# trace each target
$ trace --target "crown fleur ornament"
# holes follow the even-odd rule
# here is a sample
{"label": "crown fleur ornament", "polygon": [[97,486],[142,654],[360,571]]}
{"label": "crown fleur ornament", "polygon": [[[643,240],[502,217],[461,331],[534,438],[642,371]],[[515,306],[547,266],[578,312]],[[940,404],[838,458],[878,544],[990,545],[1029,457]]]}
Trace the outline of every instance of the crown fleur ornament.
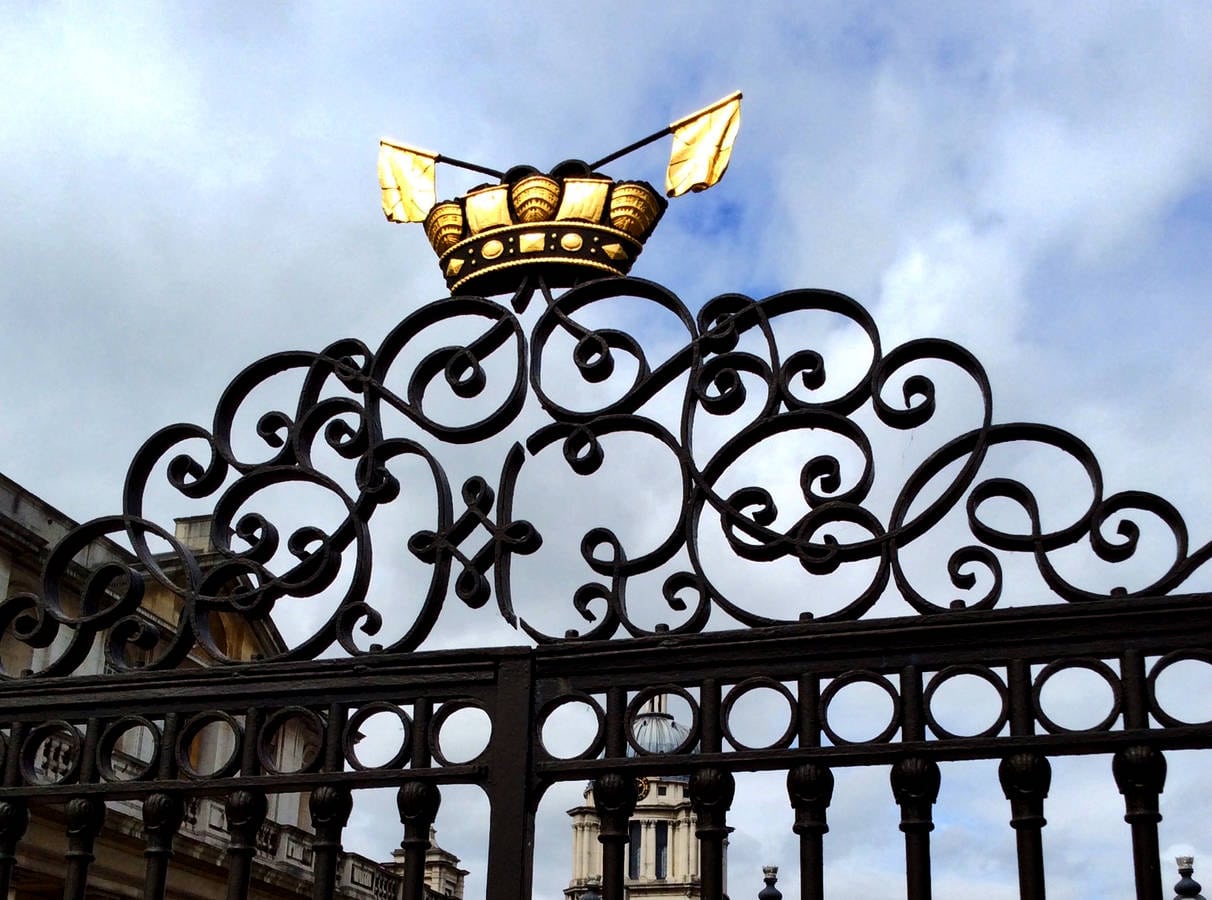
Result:
{"label": "crown fleur ornament", "polygon": [[[669,198],[704,190],[718,182],[727,168],[740,121],[741,92],[737,92],[595,162],[565,160],[545,174],[531,166],[517,166],[503,172],[385,139],[380,142],[378,169],[384,215],[392,222],[422,222],[451,294],[474,292],[486,295],[512,292],[531,274],[540,273],[549,288],[564,288],[592,278],[627,275],[668,205],[652,185],[642,181],[616,181],[598,171],[600,167],[670,134],[673,142],[664,191]],[[500,182],[481,185],[454,199],[436,202],[435,167],[439,162],[493,176]]]}

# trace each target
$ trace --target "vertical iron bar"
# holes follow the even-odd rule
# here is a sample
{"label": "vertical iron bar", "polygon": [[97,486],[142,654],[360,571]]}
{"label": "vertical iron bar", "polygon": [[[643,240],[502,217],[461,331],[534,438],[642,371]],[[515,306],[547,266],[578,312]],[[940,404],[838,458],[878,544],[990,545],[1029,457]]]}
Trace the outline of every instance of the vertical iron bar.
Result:
{"label": "vertical iron bar", "polygon": [[172,855],[173,841],[184,817],[184,804],[179,794],[168,792],[156,792],[147,797],[142,803],[142,815],[146,844],[145,855],[146,859],[143,897],[147,900],[164,900],[169,861]]}
{"label": "vertical iron bar", "polygon": [[[147,797],[142,803],[142,814],[146,844],[144,897],[153,900],[164,900],[169,861],[173,853],[173,843],[184,817],[184,803],[179,793],[157,792]],[[175,745],[178,727],[178,714],[169,712],[165,718],[156,773],[157,779],[171,779],[175,774]]]}
{"label": "vertical iron bar", "polygon": [[937,799],[941,778],[939,769],[935,761],[920,757],[908,757],[895,764],[891,772],[891,785],[896,801],[901,808],[900,830],[905,834],[907,894],[909,900],[931,900],[931,882],[930,833],[933,829],[932,806]]}
{"label": "vertical iron bar", "polygon": [[[313,843],[313,877],[312,900],[329,900],[334,897],[339,859],[342,848],[341,835],[352,809],[352,793],[345,785],[323,785],[313,790],[309,802],[315,836]],[[342,771],[342,741],[346,717],[344,704],[334,703],[329,706],[325,735],[323,771],[331,773]]]}
{"label": "vertical iron bar", "polygon": [[1126,811],[1124,819],[1131,825],[1136,894],[1137,900],[1163,900],[1158,833],[1158,825],[1162,818],[1159,812],[1159,797],[1164,785],[1166,774],[1166,762],[1162,752],[1148,746],[1133,746],[1116,752],[1113,758],[1113,774],[1119,791],[1124,795]]}
{"label": "vertical iron bar", "polygon": [[264,791],[243,789],[231,792],[225,800],[225,815],[229,838],[226,859],[228,874],[226,898],[230,900],[244,900],[248,897],[253,859],[255,855],[257,834],[267,815],[267,799]]}
{"label": "vertical iron bar", "polygon": [[[106,809],[103,801],[99,796],[91,796],[74,798],[68,802],[66,811],[67,825],[66,831],[68,848],[65,857],[65,873],[64,900],[84,900],[89,867],[95,858],[93,850],[96,838],[103,826]],[[96,718],[88,720],[81,750],[80,771],[80,784],[93,782],[96,772],[96,756],[101,724]]]}
{"label": "vertical iron bar", "polygon": [[426,854],[430,847],[430,832],[440,805],[441,795],[437,786],[428,781],[413,780],[404,783],[397,792],[397,806],[401,823],[404,827],[404,835],[401,846],[404,851],[404,879],[402,900],[424,900],[425,884],[425,864]]}
{"label": "vertical iron bar", "polygon": [[609,689],[607,693],[605,754],[608,759],[625,757],[627,752],[627,743],[625,733],[628,724],[626,720],[626,710],[627,706],[626,691],[621,687],[616,686]]}
{"label": "vertical iron bar", "polygon": [[1035,753],[1019,753],[1004,758],[999,766],[999,779],[1007,800],[1011,802],[1012,816],[1010,823],[1016,834],[1020,897],[1024,900],[1045,900],[1045,884],[1042,841],[1042,828],[1046,823],[1043,813],[1043,804],[1050,788],[1051,768],[1047,758]]}
{"label": "vertical iron bar", "polygon": [[698,819],[696,834],[700,841],[700,879],[703,900],[722,900],[725,891],[724,878],[724,845],[727,835],[732,829],[726,825],[726,816],[735,794],[735,782],[731,773],[721,768],[710,767],[695,770],[690,777],[689,792],[692,807]]}
{"label": "vertical iron bar", "polygon": [[429,768],[432,764],[432,758],[430,740],[430,725],[433,709],[432,700],[423,697],[416,700],[413,705],[412,736],[412,757],[411,764],[414,769]]}
{"label": "vertical iron bar", "polygon": [[348,787],[334,785],[322,785],[312,791],[309,802],[315,836],[313,843],[313,877],[312,900],[330,900],[334,896],[337,877],[338,858],[342,848],[341,835],[352,809],[352,796]]}
{"label": "vertical iron bar", "polygon": [[[12,872],[16,861],[16,849],[29,824],[28,802],[23,799],[12,799],[0,802],[0,897],[8,898]],[[17,722],[11,726],[6,749],[7,753],[4,761],[3,784],[10,787],[18,784],[21,778],[19,763],[20,753],[28,728],[25,723]]]}
{"label": "vertical iron bar", "polygon": [[[429,768],[432,764],[432,754],[430,740],[430,727],[433,711],[433,702],[427,697],[416,698],[413,705],[411,764],[414,770]],[[406,813],[405,802],[409,804],[407,811],[411,816],[415,804],[424,798],[413,797],[412,787],[406,799],[405,787],[418,782],[410,782],[400,788],[397,794],[397,806],[405,831],[401,846],[406,852],[406,865],[402,890],[402,900],[415,900],[423,895],[424,885],[423,875],[425,850],[429,847],[429,833],[427,828],[424,834],[425,847],[421,851],[421,894],[413,894],[417,889],[413,875],[416,868],[415,862],[407,858],[412,848],[409,827],[404,818]],[[433,815],[430,819],[431,825],[440,803],[440,794],[434,786],[435,795]]]}
{"label": "vertical iron bar", "polygon": [[529,655],[502,659],[497,671],[496,705],[491,714],[492,734],[487,754],[485,787],[490,801],[490,839],[487,866],[486,900],[514,900],[531,895],[534,845],[534,820],[537,803],[532,751],[535,740],[535,724],[532,707],[534,694],[532,659]]}
{"label": "vertical iron bar", "polygon": [[[267,814],[267,799],[263,791],[242,789],[229,794],[225,802],[225,814],[229,838],[225,862],[228,871],[226,900],[246,900],[249,893],[253,859],[256,851],[256,836]],[[260,711],[254,707],[246,711],[244,718],[241,772],[244,776],[254,776],[261,771],[256,749],[261,721]]]}
{"label": "vertical iron bar", "polygon": [[1029,662],[1016,658],[1010,661],[1007,667],[1010,734],[1015,737],[1029,736],[1034,734],[1035,714],[1032,696],[1031,673]]}
{"label": "vertical iron bar", "polygon": [[1149,706],[1146,691],[1146,669],[1143,657],[1139,650],[1129,649],[1124,651],[1121,660],[1121,687],[1125,729],[1145,729],[1149,728],[1148,713]]}
{"label": "vertical iron bar", "polygon": [[703,680],[700,690],[700,747],[702,753],[717,753],[721,751],[722,745],[721,699],[721,687],[717,680],[709,678]]}
{"label": "vertical iron bar", "polygon": [[602,900],[623,900],[626,846],[629,839],[629,822],[634,811],[638,796],[636,779],[630,775],[608,772],[594,782],[594,803],[600,819],[599,842],[603,845],[602,856],[603,871]]}
{"label": "vertical iron bar", "polygon": [[800,748],[819,747],[821,742],[820,693],[820,677],[814,673],[807,673],[800,676],[798,683],[799,728],[799,744]]}
{"label": "vertical iron bar", "polygon": [[105,805],[100,798],[90,796],[75,798],[69,801],[66,808],[68,849],[65,855],[65,869],[64,900],[84,900],[89,866],[95,857],[93,852],[95,840],[103,825],[105,816]]}
{"label": "vertical iron bar", "polygon": [[826,819],[826,811],[831,801],[834,787],[834,777],[828,768],[811,762],[791,768],[787,776],[787,791],[796,815],[794,830],[799,837],[801,884],[801,900],[823,900],[823,836],[829,829]]}
{"label": "vertical iron bar", "polygon": [[16,861],[16,849],[29,824],[29,812],[27,803],[24,799],[0,800],[0,897],[8,898],[12,872]]}
{"label": "vertical iron bar", "polygon": [[900,678],[900,705],[902,740],[907,742],[925,741],[925,721],[921,671],[916,665],[910,665],[903,668]]}
{"label": "vertical iron bar", "polygon": [[20,760],[21,750],[26,738],[28,730],[28,724],[24,722],[14,722],[11,727],[7,743],[6,754],[4,761],[3,782],[5,786],[10,787],[18,785],[21,781]]}

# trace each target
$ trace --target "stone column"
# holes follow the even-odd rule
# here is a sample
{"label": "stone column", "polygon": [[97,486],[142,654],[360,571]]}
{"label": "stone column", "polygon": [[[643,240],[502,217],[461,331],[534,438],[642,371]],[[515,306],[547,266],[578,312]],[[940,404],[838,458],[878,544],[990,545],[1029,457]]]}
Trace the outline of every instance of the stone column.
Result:
{"label": "stone column", "polygon": [[643,820],[641,824],[641,831],[642,843],[640,876],[646,880],[655,880],[655,829],[653,820]]}

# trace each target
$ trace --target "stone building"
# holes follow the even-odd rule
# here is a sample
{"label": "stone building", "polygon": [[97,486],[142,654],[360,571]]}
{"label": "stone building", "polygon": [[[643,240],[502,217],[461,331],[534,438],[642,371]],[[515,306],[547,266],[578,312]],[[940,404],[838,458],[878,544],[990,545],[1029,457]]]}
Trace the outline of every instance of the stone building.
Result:
{"label": "stone building", "polygon": [[[628,855],[625,887],[629,898],[637,900],[693,900],[701,896],[699,873],[699,845],[695,832],[698,823],[687,794],[688,777],[675,775],[640,778],[638,803],[629,825]],[[598,839],[599,821],[595,808],[592,782],[584,791],[584,803],[567,811],[572,820],[573,838],[572,878],[564,892],[568,900],[580,900],[591,892],[597,893],[602,871],[602,846]],[[651,753],[669,752],[683,745],[689,736],[689,730],[667,712],[664,696],[652,700],[637,716],[633,726],[636,743]],[[727,872],[725,855],[725,890]]]}
{"label": "stone building", "polygon": [[[51,547],[78,523],[9,479],[0,474],[0,600],[22,592],[41,593],[41,571]],[[270,795],[268,817],[258,833],[251,894],[259,898],[292,898],[311,895],[312,834],[307,794]],[[226,895],[225,851],[228,835],[222,798],[190,798],[169,871],[168,893],[171,897],[210,900]],[[105,900],[142,897],[145,862],[141,802],[110,801],[89,876],[89,897]],[[18,846],[18,862],[8,900],[38,900],[62,897],[65,826],[62,808],[48,805],[34,807],[28,832]],[[401,854],[383,863],[352,852],[341,857],[337,897],[341,900],[395,900],[403,882]],[[217,648],[238,661],[279,652],[284,642],[269,617],[250,625],[246,620],[217,615],[210,623]],[[457,856],[437,846],[432,834],[426,861],[427,897],[462,899],[464,875]],[[77,612],[85,570],[105,561],[132,563],[132,555],[114,542],[100,539],[81,552],[61,598],[66,610]],[[37,744],[34,767],[40,780],[50,784],[69,773],[76,764],[73,734],[53,735]],[[5,632],[0,638],[0,662],[9,676],[40,668],[63,648],[65,633],[48,648],[32,648]],[[234,733],[217,728],[203,729],[190,749],[190,764],[199,772],[216,769],[234,752]],[[137,726],[121,735],[111,767],[116,780],[150,762],[151,735]],[[289,770],[318,751],[316,737],[297,721],[293,727],[283,728],[274,750],[282,769]],[[210,543],[210,518],[196,517],[177,520],[174,537],[197,554],[203,570],[218,557]],[[147,615],[167,623],[175,620],[177,597],[149,577],[143,607]],[[101,642],[97,642],[73,675],[99,675],[106,671]],[[205,666],[216,662],[195,651],[185,665]],[[172,577],[171,559],[164,559],[165,574]]]}

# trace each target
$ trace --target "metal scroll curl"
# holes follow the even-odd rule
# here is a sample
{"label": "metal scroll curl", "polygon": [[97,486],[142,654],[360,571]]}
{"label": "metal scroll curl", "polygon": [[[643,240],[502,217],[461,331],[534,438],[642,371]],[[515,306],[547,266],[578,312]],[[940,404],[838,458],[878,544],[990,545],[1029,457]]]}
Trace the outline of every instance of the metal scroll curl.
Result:
{"label": "metal scroll curl", "polygon": [[[34,675],[63,675],[78,670],[99,639],[111,669],[176,667],[197,653],[216,663],[239,662],[215,632],[222,621],[266,622],[285,599],[325,596],[332,604],[306,638],[268,654],[279,660],[411,651],[423,646],[450,595],[475,611],[495,598],[496,614],[540,643],[697,631],[730,624],[756,628],[792,622],[859,619],[891,595],[922,615],[999,606],[1012,559],[1017,572],[1027,560],[1053,600],[1072,602],[1173,593],[1212,557],[1212,543],[1191,549],[1186,524],[1172,503],[1144,491],[1105,494],[1101,469],[1090,447],[1065,431],[1038,423],[994,423],[991,388],[980,361],[950,341],[922,338],[884,352],[876,324],[863,306],[836,292],[800,289],[757,300],[738,294],[719,295],[694,312],[668,289],[642,279],[614,278],[585,283],[554,296],[539,279],[525,283],[509,304],[463,295],[428,304],[407,316],[374,351],[360,340],[340,340],[321,351],[269,355],[239,373],[219,398],[211,428],[178,424],[152,434],[129,465],[121,515],[85,522],[63,537],[46,558],[39,592],[13,596],[0,605],[0,629],[37,652]],[[540,526],[514,512],[527,507],[527,468],[555,462],[587,483],[603,471],[620,436],[639,441],[678,473],[663,498],[668,520],[637,542],[600,522],[582,530],[578,561],[588,576],[561,601],[581,626],[551,635],[514,604],[516,559],[555,552]],[[389,642],[364,648],[356,635],[377,636],[384,618],[371,591],[372,525],[377,509],[433,496],[428,526],[408,535],[389,535],[378,551],[406,554],[429,573],[410,624]],[[1083,475],[1086,501],[1060,524],[1037,491],[989,463],[1006,449],[1043,448]],[[1057,553],[1082,544],[1107,565],[1139,564],[1144,519],[1161,525],[1173,550],[1130,590],[1089,588],[1056,561]],[[801,584],[784,608],[755,610],[747,593],[729,588],[721,568],[793,563]],[[209,507],[210,545],[202,552],[148,517],[147,497],[165,489]],[[337,516],[283,530],[261,499],[294,491],[324,495]],[[446,462],[454,447],[501,446],[496,460],[452,489]],[[882,451],[906,435],[929,450],[893,483],[881,475]],[[963,536],[931,577],[905,562],[910,549],[957,543],[939,524],[959,519]],[[959,413],[948,409],[937,377],[960,378],[973,398]],[[263,389],[293,379],[292,410],[261,408]],[[650,489],[641,477],[624,477],[609,487],[617,495]],[[425,474],[423,491],[397,477],[402,460]],[[803,596],[841,593],[827,610],[805,610]],[[255,454],[234,432],[253,420]],[[109,547],[87,572],[80,563],[99,546]],[[631,333],[611,320],[660,324]],[[591,507],[594,494],[570,498]],[[129,551],[105,542],[120,537]]]}

